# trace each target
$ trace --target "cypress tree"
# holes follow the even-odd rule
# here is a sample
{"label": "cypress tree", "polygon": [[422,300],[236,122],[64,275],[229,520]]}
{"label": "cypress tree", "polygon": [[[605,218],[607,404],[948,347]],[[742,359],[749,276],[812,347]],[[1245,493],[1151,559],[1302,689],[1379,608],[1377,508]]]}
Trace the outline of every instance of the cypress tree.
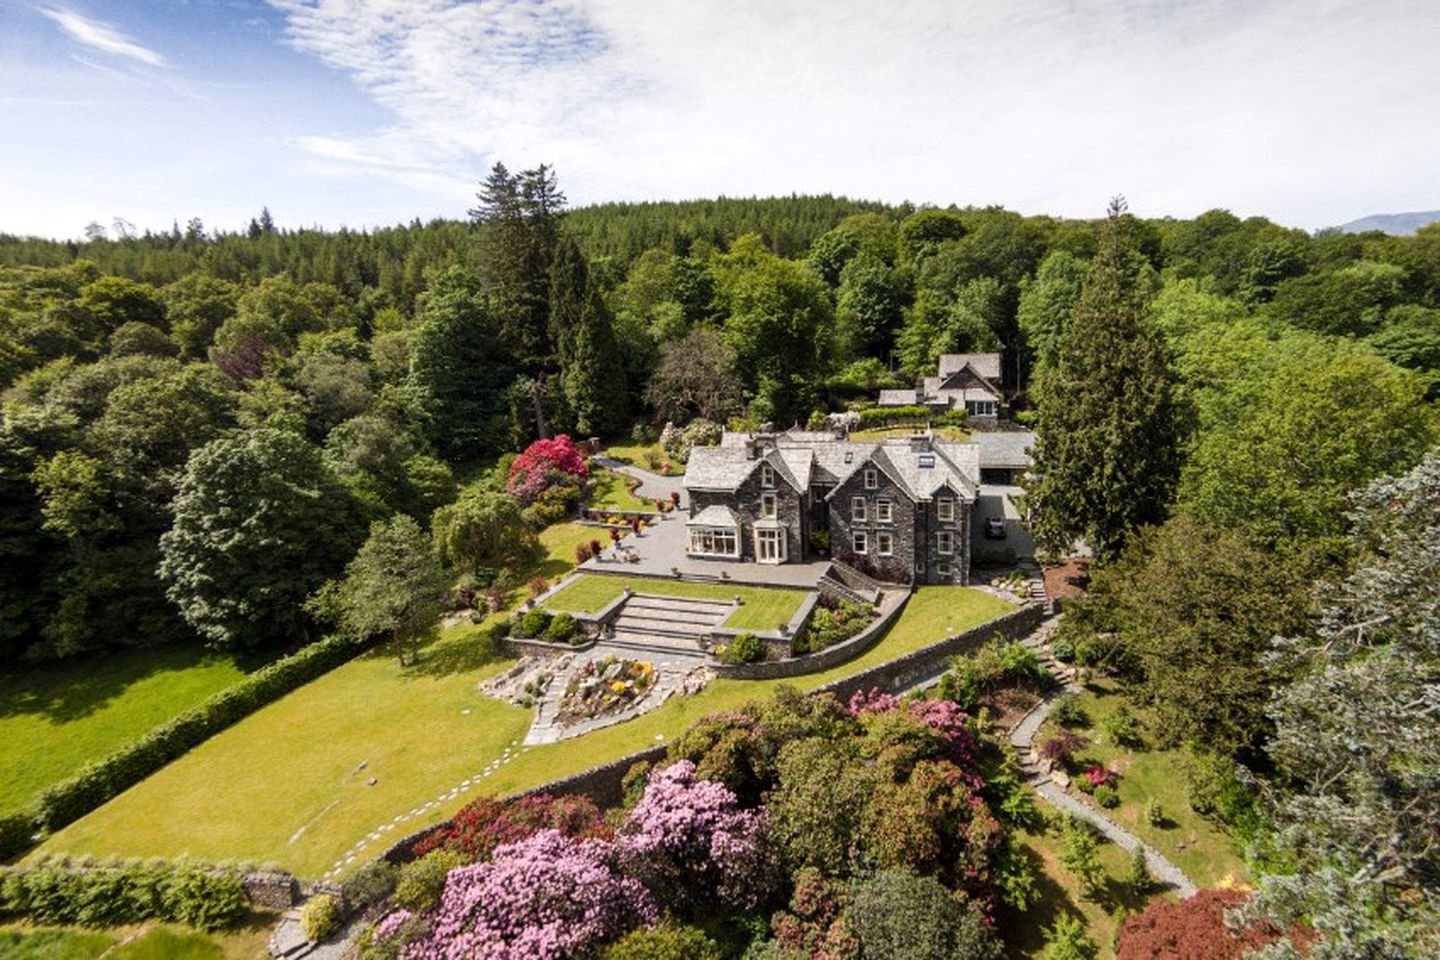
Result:
{"label": "cypress tree", "polygon": [[1165,352],[1160,339],[1145,327],[1136,258],[1126,249],[1124,238],[1127,215],[1122,197],[1112,201],[1097,250],[1051,372],[1039,394],[1034,480],[1030,489],[1037,535],[1048,544],[1062,548],[1083,537],[1101,558],[1115,556],[1133,530],[1164,519],[1178,475],[1178,419]]}
{"label": "cypress tree", "polygon": [[624,370],[609,313],[592,280],[587,286],[584,303],[571,339],[571,353],[563,373],[565,394],[574,416],[576,429],[583,435],[605,435],[620,430],[625,420],[628,394]]}

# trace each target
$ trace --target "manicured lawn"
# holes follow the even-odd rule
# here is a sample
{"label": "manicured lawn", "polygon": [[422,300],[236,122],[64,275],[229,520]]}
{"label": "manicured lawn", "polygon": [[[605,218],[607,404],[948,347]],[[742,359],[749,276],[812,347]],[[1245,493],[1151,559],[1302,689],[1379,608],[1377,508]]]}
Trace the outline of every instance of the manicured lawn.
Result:
{"label": "manicured lawn", "polygon": [[[663,472],[657,467],[651,467],[649,454],[653,453],[659,461],[670,461],[669,456],[656,445],[608,445],[601,451],[603,455],[626,461],[638,467],[656,472]],[[677,461],[671,461],[671,468],[667,475],[677,476],[684,473],[684,464]]]}
{"label": "manicured lawn", "polygon": [[637,483],[631,478],[615,471],[596,469],[590,475],[589,507],[600,509],[631,510],[653,511],[656,507],[653,501],[641,499],[633,494],[630,488]]}
{"label": "manicured lawn", "polygon": [[[1237,843],[1221,828],[1192,810],[1187,799],[1186,749],[1134,749],[1116,745],[1100,726],[1100,722],[1123,704],[1115,680],[1092,681],[1079,699],[1091,726],[1078,730],[1092,742],[1079,756],[1092,759],[1120,771],[1119,793],[1121,804],[1106,814],[1163,853],[1201,887],[1212,887],[1229,878],[1243,883],[1248,874]],[[1160,828],[1144,821],[1143,810],[1152,799],[1158,804],[1166,820]],[[1037,743],[1054,733],[1057,726],[1051,720],[1037,734]]]}
{"label": "manicured lawn", "polygon": [[[44,843],[44,852],[193,856],[276,862],[305,876],[317,877],[378,826],[453,787],[499,757],[527,729],[531,712],[477,694],[476,684],[512,661],[483,661],[474,654],[481,626],[454,627],[429,650],[419,666],[400,671],[388,655],[368,655],[341,667],[240,722]],[[639,718],[559,743],[516,750],[483,783],[484,792],[505,795],[671,738],[700,716],[770,694],[782,681],[717,680],[692,697],[674,697]],[[1012,609],[1005,602],[980,591],[955,586],[918,589],[898,621],[876,647],[852,662],[789,682],[805,690],[884,661]],[[356,851],[357,865],[420,823],[442,820],[479,791],[457,795]]]}
{"label": "manicured lawn", "polygon": [[547,554],[534,572],[551,580],[557,579],[575,566],[575,547],[594,539],[603,539],[604,530],[571,522],[554,524],[539,534],[539,539]]}
{"label": "manicured lawn", "polygon": [[[912,435],[916,429],[912,427],[881,427],[870,429],[851,431],[848,439],[859,441],[872,441],[895,437],[903,437]],[[966,430],[956,427],[943,426],[931,428],[936,438],[945,441],[958,442],[968,440],[970,435]]]}
{"label": "manicured lawn", "polygon": [[388,652],[367,653],[242,720],[50,839],[41,850],[102,852],[121,855],[188,854],[201,858],[276,861],[310,876],[319,876],[359,838],[396,815],[412,809],[479,770],[528,728],[529,711],[476,694],[475,685],[510,662],[478,657],[475,626],[449,630],[444,639],[427,647],[419,665],[401,670]]}
{"label": "manicured lawn", "polygon": [[773,630],[793,616],[807,592],[802,590],[687,582],[654,578],[583,574],[544,602],[547,608],[559,611],[594,613],[602,609],[621,595],[627,585],[637,592],[701,599],[730,600],[738,595],[743,603],[724,621],[724,626],[740,629]]}
{"label": "manicured lawn", "polygon": [[95,656],[0,675],[0,799],[0,815],[25,806],[40,791],[240,679],[245,673],[234,657],[212,654],[195,642]]}

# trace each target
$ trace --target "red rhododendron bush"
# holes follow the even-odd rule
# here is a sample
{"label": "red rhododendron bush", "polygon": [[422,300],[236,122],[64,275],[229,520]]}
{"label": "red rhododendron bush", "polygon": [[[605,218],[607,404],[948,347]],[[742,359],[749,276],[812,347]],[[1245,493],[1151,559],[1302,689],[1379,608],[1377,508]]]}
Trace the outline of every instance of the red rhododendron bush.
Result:
{"label": "red rhododendron bush", "polygon": [[505,490],[523,505],[529,505],[553,486],[560,485],[577,488],[587,478],[587,469],[584,458],[569,436],[562,434],[534,441],[511,461]]}
{"label": "red rhododendron bush", "polygon": [[848,704],[783,689],[773,698],[702,718],[672,744],[666,762],[626,778],[629,806],[604,816],[587,799],[545,797],[476,801],[416,845],[417,862],[376,917],[366,954],[410,960],[470,957],[553,959],[592,957],[634,929],[659,923],[721,925],[738,938],[726,948],[741,953],[766,925],[772,949],[823,960],[880,956],[989,958],[999,950],[991,919],[1002,894],[997,876],[1006,845],[1005,828],[991,812],[984,770],[992,746],[981,740],[974,722],[954,702],[858,694]]}
{"label": "red rhododendron bush", "polygon": [[[1247,897],[1246,893],[1236,890],[1204,890],[1186,899],[1174,902],[1155,899],[1142,912],[1127,917],[1120,926],[1116,960],[1237,960],[1251,951],[1281,939],[1281,931],[1261,921],[1233,931],[1225,923],[1225,911],[1238,907]],[[1303,949],[1304,937],[1296,937],[1297,945]]]}

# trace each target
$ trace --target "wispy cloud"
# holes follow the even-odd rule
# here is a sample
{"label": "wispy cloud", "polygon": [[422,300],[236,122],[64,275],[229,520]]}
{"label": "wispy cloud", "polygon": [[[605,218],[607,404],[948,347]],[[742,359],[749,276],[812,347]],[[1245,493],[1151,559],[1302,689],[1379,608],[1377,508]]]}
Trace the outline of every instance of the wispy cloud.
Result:
{"label": "wispy cloud", "polygon": [[996,202],[1034,211],[1094,215],[1113,192],[1127,191],[1141,212],[1187,215],[1217,204],[1321,226],[1326,203],[1340,211],[1343,189],[1399,174],[1418,192],[1428,175],[1422,159],[1440,151],[1440,59],[1440,13],[1405,0],[1380,0],[1362,5],[1336,0],[1036,0],[1032,3],[857,0],[822,6],[803,0],[745,0],[657,6],[648,0],[270,0],[286,16],[288,43],[343,72],[393,115],[393,123],[366,135],[308,137],[300,146],[333,162],[352,161],[372,169],[430,170],[473,181],[488,161],[557,163],[573,198],[598,199],[830,190],[894,200]]}
{"label": "wispy cloud", "polygon": [[37,8],[40,13],[54,22],[69,36],[76,41],[95,50],[135,60],[153,67],[162,67],[166,62],[161,54],[137,42],[112,25],[88,18],[72,11],[43,8]]}

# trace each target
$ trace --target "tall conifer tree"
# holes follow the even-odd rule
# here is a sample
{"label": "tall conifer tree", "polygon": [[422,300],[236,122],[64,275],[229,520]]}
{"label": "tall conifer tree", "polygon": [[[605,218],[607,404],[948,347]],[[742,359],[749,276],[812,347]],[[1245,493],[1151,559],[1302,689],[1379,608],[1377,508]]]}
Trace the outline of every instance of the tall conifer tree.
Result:
{"label": "tall conifer tree", "polygon": [[1160,339],[1147,330],[1142,317],[1142,297],[1137,280],[1137,259],[1125,246],[1126,209],[1122,197],[1113,201],[1101,231],[1100,246],[1039,399],[1034,481],[1030,491],[1036,518],[1035,529],[1043,541],[1062,547],[1081,537],[1102,557],[1114,556],[1137,527],[1163,520],[1178,476],[1178,421],[1166,357]]}

